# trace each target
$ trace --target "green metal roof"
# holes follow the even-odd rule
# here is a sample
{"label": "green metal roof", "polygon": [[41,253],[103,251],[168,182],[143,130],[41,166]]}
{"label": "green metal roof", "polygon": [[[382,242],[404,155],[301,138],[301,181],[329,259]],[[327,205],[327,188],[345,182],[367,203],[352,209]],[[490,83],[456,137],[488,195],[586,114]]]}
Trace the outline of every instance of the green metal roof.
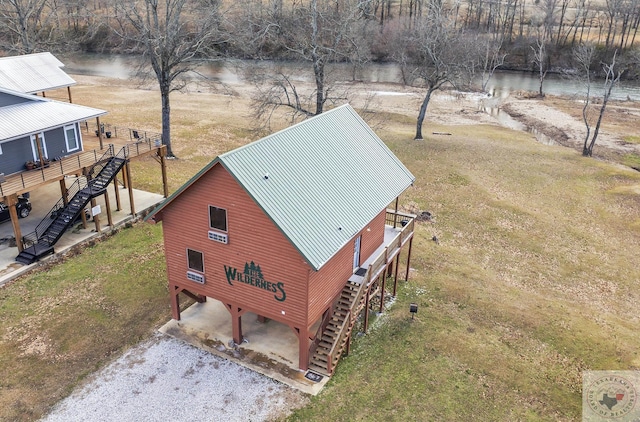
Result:
{"label": "green metal roof", "polygon": [[304,121],[260,140],[221,155],[166,201],[154,213],[160,210],[182,191],[218,162],[224,166],[280,229],[315,270],[319,269],[377,215],[414,182],[415,178],[382,141],[348,104]]}

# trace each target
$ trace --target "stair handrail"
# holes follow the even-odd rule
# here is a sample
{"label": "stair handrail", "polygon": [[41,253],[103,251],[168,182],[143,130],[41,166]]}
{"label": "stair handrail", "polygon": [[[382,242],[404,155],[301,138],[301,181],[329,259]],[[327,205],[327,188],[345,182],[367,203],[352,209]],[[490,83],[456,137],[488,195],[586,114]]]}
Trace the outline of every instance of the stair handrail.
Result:
{"label": "stair handrail", "polygon": [[[350,315],[350,311],[349,311],[342,322],[339,329],[339,335],[333,343],[332,347],[327,355],[327,370],[330,375],[341,354],[342,350],[338,350],[338,345],[342,344],[342,343],[350,330],[349,328],[352,327]],[[347,321],[349,323],[347,326]]]}
{"label": "stair handrail", "polygon": [[[31,245],[38,242],[38,241],[55,220],[54,216],[57,212],[65,207],[65,203],[64,198],[61,198],[51,209],[37,226],[34,231],[29,233],[23,237],[23,243],[26,245]],[[72,198],[81,190],[88,186],[88,182],[85,177],[81,176],[67,189],[67,198]]]}
{"label": "stair handrail", "polygon": [[100,158],[90,167],[86,173],[87,180],[93,179],[96,175],[100,173],[110,158],[114,157],[114,145],[109,143],[109,146]]}

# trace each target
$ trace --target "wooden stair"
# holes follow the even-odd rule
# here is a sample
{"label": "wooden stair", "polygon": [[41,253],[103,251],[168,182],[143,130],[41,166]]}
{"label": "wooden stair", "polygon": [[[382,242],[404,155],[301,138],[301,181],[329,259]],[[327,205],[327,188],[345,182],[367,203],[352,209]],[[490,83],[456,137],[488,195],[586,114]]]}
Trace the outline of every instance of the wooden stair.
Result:
{"label": "wooden stair", "polygon": [[332,314],[327,324],[321,334],[314,353],[311,357],[309,364],[309,369],[320,374],[327,376],[331,375],[347,345],[350,340],[351,332],[356,321],[357,316],[364,305],[364,297],[363,293],[366,288],[366,282],[364,281],[360,284],[348,281],[345,285],[333,309]]}

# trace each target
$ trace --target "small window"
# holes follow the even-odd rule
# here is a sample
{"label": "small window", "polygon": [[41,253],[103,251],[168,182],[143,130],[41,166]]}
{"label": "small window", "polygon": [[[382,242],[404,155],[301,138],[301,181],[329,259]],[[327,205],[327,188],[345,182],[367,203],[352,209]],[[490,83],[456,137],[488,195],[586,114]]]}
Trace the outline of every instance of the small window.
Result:
{"label": "small window", "polygon": [[209,206],[210,228],[219,230],[227,232],[227,217],[225,209],[212,206]]}
{"label": "small window", "polygon": [[203,253],[195,250],[187,249],[188,269],[199,272],[204,273],[204,268]]}
{"label": "small window", "polygon": [[66,140],[67,152],[70,152],[79,149],[79,144],[77,136],[75,124],[73,125],[69,125],[64,127],[65,139]]}

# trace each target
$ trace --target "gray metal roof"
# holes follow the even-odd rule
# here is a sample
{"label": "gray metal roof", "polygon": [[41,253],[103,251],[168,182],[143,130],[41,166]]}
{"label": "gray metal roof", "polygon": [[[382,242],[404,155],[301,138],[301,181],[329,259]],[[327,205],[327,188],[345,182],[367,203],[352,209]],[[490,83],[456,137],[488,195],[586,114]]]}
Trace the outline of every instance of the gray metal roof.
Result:
{"label": "gray metal roof", "polygon": [[68,124],[86,120],[95,117],[104,115],[108,112],[103,110],[72,104],[55,101],[32,95],[21,93],[0,88],[0,94],[11,95],[27,99],[28,101],[0,107],[0,142],[4,142],[30,135],[38,132],[45,131]]}
{"label": "gray metal roof", "polygon": [[221,155],[218,159],[246,190],[300,252],[314,269],[318,270],[377,215],[414,182],[415,178],[372,130],[348,104],[305,121],[253,143]]}
{"label": "gray metal roof", "polygon": [[34,93],[44,91],[75,85],[76,81],[63,71],[64,64],[48,52],[41,53],[0,58],[0,88],[4,88],[25,93]]}

